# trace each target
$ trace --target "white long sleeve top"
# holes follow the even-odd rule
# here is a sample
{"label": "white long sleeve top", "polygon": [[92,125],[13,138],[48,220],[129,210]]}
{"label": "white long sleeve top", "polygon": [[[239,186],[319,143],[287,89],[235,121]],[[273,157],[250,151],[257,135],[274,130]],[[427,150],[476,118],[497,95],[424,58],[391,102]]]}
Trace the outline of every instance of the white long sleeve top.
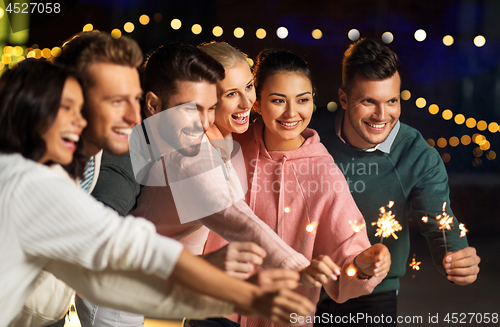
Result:
{"label": "white long sleeve top", "polygon": [[22,307],[33,286],[34,281],[43,268],[55,261],[65,262],[92,270],[103,270],[107,268],[119,270],[141,270],[147,274],[153,274],[165,280],[169,277],[183,248],[179,242],[158,235],[153,224],[146,220],[129,216],[124,218],[119,217],[117,213],[98,202],[58,173],[33,161],[24,158],[18,154],[0,154],[0,326],[6,326],[16,315]]}

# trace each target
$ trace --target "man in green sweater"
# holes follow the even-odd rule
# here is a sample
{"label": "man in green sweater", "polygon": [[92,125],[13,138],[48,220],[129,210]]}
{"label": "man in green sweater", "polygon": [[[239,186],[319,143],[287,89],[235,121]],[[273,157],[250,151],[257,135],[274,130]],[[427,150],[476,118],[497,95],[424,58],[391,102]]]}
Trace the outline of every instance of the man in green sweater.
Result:
{"label": "man in green sweater", "polygon": [[[345,176],[355,200],[366,221],[366,228],[372,244],[381,241],[380,236],[375,237],[377,230],[376,222],[380,214],[379,208],[391,210],[402,229],[395,233],[397,237],[390,236],[382,241],[390,250],[392,259],[391,269],[386,278],[377,286],[372,294],[339,304],[328,298],[319,303],[316,316],[337,318],[328,320],[330,326],[333,320],[346,322],[350,326],[397,326],[397,292],[399,288],[399,278],[405,274],[410,247],[409,232],[409,217],[418,221],[422,234],[426,237],[435,265],[450,281],[460,285],[466,285],[476,281],[480,260],[475,249],[469,246],[465,237],[461,237],[455,217],[450,230],[445,229],[446,239],[435,217],[443,213],[444,202],[446,214],[454,216],[450,206],[447,172],[437,151],[429,146],[418,131],[400,122],[400,63],[398,57],[387,47],[367,39],[361,39],[350,46],[343,57],[342,87],[339,91],[340,102],[343,110],[339,110],[335,119],[335,129],[337,137],[331,140],[329,150]],[[355,316],[361,319],[338,319]],[[423,215],[428,217],[427,223],[422,220]],[[389,201],[394,204],[388,209]]]}

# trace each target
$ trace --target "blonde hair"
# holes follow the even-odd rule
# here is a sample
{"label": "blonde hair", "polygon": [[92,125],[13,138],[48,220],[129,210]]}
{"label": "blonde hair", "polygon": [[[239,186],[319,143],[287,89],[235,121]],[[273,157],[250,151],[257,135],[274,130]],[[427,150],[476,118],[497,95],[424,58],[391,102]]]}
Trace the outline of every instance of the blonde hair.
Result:
{"label": "blonde hair", "polygon": [[238,63],[243,62],[248,63],[247,59],[247,55],[243,53],[239,50],[232,46],[224,42],[220,42],[212,41],[212,42],[199,45],[199,49],[203,51],[219,62],[225,69],[230,69],[235,67]]}

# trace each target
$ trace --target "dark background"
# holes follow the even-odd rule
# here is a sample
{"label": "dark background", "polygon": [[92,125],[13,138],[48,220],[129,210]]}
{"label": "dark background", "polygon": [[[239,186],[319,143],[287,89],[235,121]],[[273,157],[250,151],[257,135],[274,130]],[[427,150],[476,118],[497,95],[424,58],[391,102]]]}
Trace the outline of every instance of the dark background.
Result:
{"label": "dark background", "polygon": [[[464,287],[451,284],[438,274],[431,262],[425,241],[415,226],[412,231],[412,252],[422,264],[419,271],[410,270],[403,279],[400,293],[399,310],[402,315],[423,315],[426,326],[428,314],[440,313],[441,326],[445,313],[500,313],[500,262],[497,256],[500,249],[500,218],[500,191],[499,158],[491,160],[494,154],[500,154],[499,134],[467,127],[441,117],[441,113],[444,109],[490,123],[500,121],[500,0],[325,0],[301,1],[297,0],[267,1],[192,0],[186,1],[89,0],[85,1],[62,1],[62,12],[57,15],[32,15],[29,39],[23,46],[50,48],[61,45],[63,41],[81,30],[85,24],[92,23],[94,29],[108,32],[116,28],[137,41],[146,54],[166,42],[181,41],[196,44],[213,40],[225,41],[239,48],[253,59],[263,48],[283,48],[296,52],[309,62],[313,72],[318,93],[315,100],[317,108],[311,125],[320,131],[321,138],[332,138],[332,113],[326,109],[330,101],[338,102],[337,91],[341,83],[341,60],[343,53],[352,41],[348,37],[349,30],[357,29],[362,36],[381,42],[381,35],[389,30],[394,36],[394,41],[388,45],[399,55],[402,62],[402,90],[411,90],[411,99],[402,102],[401,121],[420,130],[425,139],[449,138],[455,136],[483,134],[492,146],[477,157],[472,153],[478,144],[436,147],[440,154],[448,153],[451,159],[445,164],[450,175],[451,205],[458,220],[464,222],[469,230],[469,243],[476,247],[482,259],[481,272],[475,284]],[[422,42],[415,41],[414,32],[424,28],[428,37]],[[486,45],[477,48],[472,41],[477,34],[486,37]],[[288,28],[288,37],[280,40],[276,35],[276,29],[281,26]],[[173,31],[169,23],[175,18],[182,20],[182,28]],[[239,39],[233,36],[233,29],[241,26],[245,31],[245,36]],[[211,30],[215,26],[221,26],[225,33],[220,37],[214,37]],[[446,47],[442,41],[444,35],[453,35],[454,44]],[[132,33],[125,33],[122,28],[127,21],[136,25]],[[437,104],[441,110],[436,116],[428,112],[429,104]],[[195,36],[191,31],[191,26],[196,23],[203,27],[201,34]],[[310,35],[313,29],[320,29],[324,36],[317,41]],[[254,34],[259,27],[267,31],[267,37],[261,40]],[[420,97],[427,99],[427,105],[420,110],[414,102]],[[143,13],[151,17],[148,25],[141,25],[138,20]]]}

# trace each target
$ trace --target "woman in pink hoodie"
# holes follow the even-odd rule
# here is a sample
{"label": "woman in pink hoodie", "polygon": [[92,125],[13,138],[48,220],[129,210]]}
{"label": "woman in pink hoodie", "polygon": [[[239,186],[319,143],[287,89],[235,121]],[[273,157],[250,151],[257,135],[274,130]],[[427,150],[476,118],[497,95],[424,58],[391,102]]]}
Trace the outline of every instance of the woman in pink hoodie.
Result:
{"label": "woman in pink hoodie", "polygon": [[[323,285],[328,294],[338,302],[370,293],[388,272],[390,265],[390,254],[383,244],[370,245],[365,229],[359,232],[353,227],[364,221],[350,193],[346,181],[327,150],[320,142],[318,134],[307,126],[312,116],[314,88],[308,66],[301,58],[287,51],[265,50],[259,54],[254,72],[257,100],[253,108],[262,116],[243,135],[234,135],[234,139],[241,145],[245,161],[249,189],[245,199],[254,213],[271,227],[286,243],[309,259],[329,257],[337,264],[331,272],[340,271],[340,278],[333,278]],[[319,298],[320,288],[301,286],[296,290],[316,303]],[[239,317],[233,320],[245,326],[272,326],[259,318]],[[206,251],[219,248],[226,242],[212,232],[207,240]],[[314,317],[291,317],[291,322],[304,322],[312,326]],[[349,277],[346,272],[351,266],[357,270],[356,276]],[[319,285],[313,281],[302,280],[303,284]],[[314,265],[308,268],[314,270]]]}

